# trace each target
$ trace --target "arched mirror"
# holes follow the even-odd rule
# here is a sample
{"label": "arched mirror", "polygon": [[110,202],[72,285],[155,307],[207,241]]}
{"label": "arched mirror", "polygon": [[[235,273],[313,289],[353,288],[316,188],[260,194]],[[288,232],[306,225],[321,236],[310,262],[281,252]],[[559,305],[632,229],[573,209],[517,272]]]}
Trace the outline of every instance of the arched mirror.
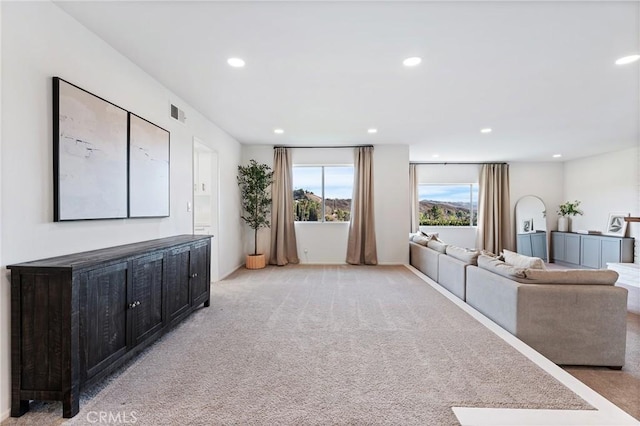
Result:
{"label": "arched mirror", "polygon": [[521,198],[517,201],[515,208],[516,237],[517,241],[517,252],[524,255],[538,257],[547,262],[547,256],[546,209],[544,202],[538,196],[529,195]]}

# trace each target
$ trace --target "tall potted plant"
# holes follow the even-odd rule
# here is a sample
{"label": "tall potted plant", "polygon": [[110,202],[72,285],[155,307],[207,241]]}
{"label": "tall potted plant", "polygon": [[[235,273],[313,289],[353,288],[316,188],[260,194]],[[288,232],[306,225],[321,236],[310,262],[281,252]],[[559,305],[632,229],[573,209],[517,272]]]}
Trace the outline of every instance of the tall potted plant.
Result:
{"label": "tall potted plant", "polygon": [[570,216],[581,215],[583,214],[583,211],[578,208],[580,201],[576,200],[573,202],[568,201],[560,205],[557,213],[559,217],[558,220],[558,231],[563,232],[570,232]]}
{"label": "tall potted plant", "polygon": [[266,264],[264,254],[258,254],[258,230],[263,227],[269,227],[270,225],[268,218],[272,201],[268,189],[273,181],[273,172],[269,166],[265,164],[260,164],[251,158],[249,165],[245,166],[238,166],[238,173],[237,180],[241,192],[242,204],[244,213],[241,217],[254,231],[254,254],[246,256],[246,268],[251,269],[257,269],[264,268]]}

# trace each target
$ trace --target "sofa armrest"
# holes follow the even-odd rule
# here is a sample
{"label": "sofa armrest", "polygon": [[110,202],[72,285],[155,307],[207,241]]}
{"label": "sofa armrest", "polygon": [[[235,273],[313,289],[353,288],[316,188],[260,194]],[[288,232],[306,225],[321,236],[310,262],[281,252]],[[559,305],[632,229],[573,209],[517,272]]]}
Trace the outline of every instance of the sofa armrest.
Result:
{"label": "sofa armrest", "polygon": [[416,243],[410,241],[410,264],[436,282],[438,281],[438,258],[441,254],[434,250]]}
{"label": "sofa armrest", "polygon": [[474,266],[467,266],[467,303],[555,363],[566,365],[592,365],[618,367],[624,366],[626,343],[626,311],[627,289],[605,285],[537,284],[522,284]]}
{"label": "sofa armrest", "polygon": [[523,285],[509,279],[473,265],[469,265],[466,270],[466,302],[480,312],[514,335],[516,334],[517,322],[518,287]]}
{"label": "sofa armrest", "polygon": [[459,298],[465,301],[466,293],[466,268],[468,264],[449,255],[440,255],[438,258],[438,283]]}
{"label": "sofa armrest", "polygon": [[516,336],[558,364],[573,365],[595,365],[619,367],[624,365],[626,345],[627,308],[627,289],[605,285],[547,285],[525,284],[518,287],[518,312]]}

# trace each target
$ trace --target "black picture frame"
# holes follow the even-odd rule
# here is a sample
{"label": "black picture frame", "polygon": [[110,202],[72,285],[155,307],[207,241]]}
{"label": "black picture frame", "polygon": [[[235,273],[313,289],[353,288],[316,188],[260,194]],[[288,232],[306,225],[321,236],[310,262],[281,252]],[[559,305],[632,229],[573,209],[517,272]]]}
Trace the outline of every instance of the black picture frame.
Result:
{"label": "black picture frame", "polygon": [[64,221],[127,218],[128,212],[128,112],[114,104],[58,77],[53,77],[53,142],[54,222]]}
{"label": "black picture frame", "polygon": [[170,217],[170,132],[133,113],[129,113],[129,206],[128,217],[133,218],[158,217]]}

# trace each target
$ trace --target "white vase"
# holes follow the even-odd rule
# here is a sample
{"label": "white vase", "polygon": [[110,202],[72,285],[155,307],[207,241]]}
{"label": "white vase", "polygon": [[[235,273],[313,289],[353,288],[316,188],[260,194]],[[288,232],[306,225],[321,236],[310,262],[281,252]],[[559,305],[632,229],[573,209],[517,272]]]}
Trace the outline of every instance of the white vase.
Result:
{"label": "white vase", "polygon": [[558,218],[558,231],[561,232],[570,232],[569,227],[570,229],[570,218],[565,216],[561,216],[559,217]]}

